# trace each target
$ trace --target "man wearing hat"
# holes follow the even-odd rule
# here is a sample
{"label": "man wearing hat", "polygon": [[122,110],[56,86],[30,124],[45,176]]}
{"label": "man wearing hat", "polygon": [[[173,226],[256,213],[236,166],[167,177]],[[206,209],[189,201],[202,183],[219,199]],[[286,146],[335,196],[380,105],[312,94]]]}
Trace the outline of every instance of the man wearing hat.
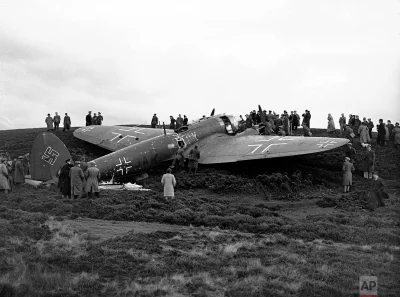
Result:
{"label": "man wearing hat", "polygon": [[24,184],[25,182],[25,174],[23,161],[24,157],[23,156],[19,156],[17,161],[15,164],[15,165],[14,184],[18,185],[19,184]]}
{"label": "man wearing hat", "polygon": [[87,164],[89,164],[89,168],[84,172],[86,178],[85,191],[87,194],[88,192],[88,197],[91,198],[93,197],[93,193],[98,198],[100,197],[99,192],[98,178],[99,180],[100,178],[100,171],[96,166],[95,168],[95,163],[92,161]]}
{"label": "man wearing hat", "polygon": [[343,177],[343,184],[344,188],[343,192],[345,193],[349,192],[350,188],[350,187],[352,184],[352,172],[356,171],[355,170],[353,163],[350,162],[350,158],[349,157],[345,157],[345,162],[344,162],[342,167]]}
{"label": "man wearing hat", "polygon": [[353,148],[352,143],[347,143],[346,151],[345,152],[345,156],[349,158],[350,159],[349,161],[353,163],[354,163],[356,155],[356,151],[354,147]]}
{"label": "man wearing hat", "polygon": [[45,122],[47,125],[47,131],[52,131],[54,130],[53,125],[54,120],[53,119],[50,115],[51,114],[48,114],[45,120]]}
{"label": "man wearing hat", "polygon": [[373,181],[372,183],[370,192],[371,196],[370,205],[372,209],[375,209],[376,207],[385,206],[384,198],[389,198],[389,194],[385,192],[383,180],[380,178],[377,171],[376,170],[373,174]]}
{"label": "man wearing hat", "polygon": [[371,145],[369,144],[368,143],[367,150],[367,151],[364,157],[364,178],[368,179],[372,179],[372,175],[374,171],[375,157],[375,152],[371,149]]}
{"label": "man wearing hat", "polygon": [[101,112],[98,112],[97,121],[97,125],[102,125],[103,117],[101,114]]}
{"label": "man wearing hat", "polygon": [[81,168],[80,167],[80,161],[75,161],[75,166],[71,168],[69,173],[71,184],[71,196],[76,199],[76,198],[80,198],[83,193],[84,174]]}
{"label": "man wearing hat", "polygon": [[88,126],[92,125],[92,119],[91,112],[90,110],[86,116],[86,120],[85,118],[86,122],[86,126]]}
{"label": "man wearing hat", "polygon": [[0,158],[0,192],[5,192],[3,193],[8,194],[9,189],[10,191],[9,177],[9,173],[5,164],[6,160],[5,158],[1,157]]}

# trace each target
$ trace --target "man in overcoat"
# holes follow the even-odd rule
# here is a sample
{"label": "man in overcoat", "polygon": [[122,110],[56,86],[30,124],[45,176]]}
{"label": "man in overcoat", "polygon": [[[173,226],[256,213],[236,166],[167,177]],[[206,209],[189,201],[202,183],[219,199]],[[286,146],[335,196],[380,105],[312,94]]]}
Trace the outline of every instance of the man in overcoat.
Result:
{"label": "man in overcoat", "polygon": [[71,120],[67,113],[66,112],[64,118],[63,122],[64,126],[63,128],[63,132],[65,132],[65,130],[68,130],[68,132],[71,126]]}
{"label": "man in overcoat", "polygon": [[343,177],[343,184],[344,188],[343,192],[345,193],[349,192],[350,188],[350,187],[352,184],[352,172],[356,171],[355,170],[353,163],[350,162],[350,158],[349,157],[345,157],[345,162],[344,162],[342,167]]}
{"label": "man in overcoat", "polygon": [[158,119],[156,115],[157,114],[154,114],[151,121],[151,128],[156,128],[156,126],[158,123]]}
{"label": "man in overcoat", "polygon": [[374,171],[375,159],[375,152],[371,149],[371,145],[368,145],[367,147],[367,151],[364,157],[364,178],[368,179],[372,179],[372,175]]}
{"label": "man in overcoat", "polygon": [[85,121],[86,119],[86,126],[88,126],[92,125],[92,119],[91,112],[90,110],[86,116]]}
{"label": "man in overcoat", "polygon": [[81,197],[83,193],[83,190],[84,174],[82,170],[79,166],[80,165],[80,161],[75,161],[75,166],[71,168],[69,173],[71,184],[71,196],[76,199]]}
{"label": "man in overcoat", "polygon": [[59,126],[61,121],[61,119],[57,112],[55,112],[55,115],[53,119],[54,121],[54,130],[57,131],[59,130]]}
{"label": "man in overcoat", "polygon": [[192,169],[194,170],[194,174],[196,174],[198,167],[198,161],[200,158],[200,150],[199,152],[198,147],[197,145],[192,149],[190,150],[189,155],[189,165],[188,163],[189,173],[193,172],[192,171]]}
{"label": "man in overcoat", "polygon": [[371,120],[371,118],[368,118],[367,127],[368,125],[370,139],[372,140],[372,129],[374,128],[374,124]]}
{"label": "man in overcoat", "polygon": [[377,127],[378,132],[378,136],[377,143],[383,146],[385,145],[385,137],[386,133],[385,124],[383,123],[383,119],[379,119],[379,123]]}
{"label": "man in overcoat", "polygon": [[24,184],[25,182],[25,172],[23,162],[24,157],[23,156],[19,156],[17,161],[15,164],[14,183],[15,184]]}
{"label": "man in overcoat", "polygon": [[86,178],[85,191],[87,194],[88,192],[88,197],[91,198],[93,197],[93,193],[98,198],[100,197],[100,193],[98,181],[100,178],[100,170],[96,167],[94,162],[89,162],[89,167],[84,173]]}
{"label": "man in overcoat", "polygon": [[52,131],[54,130],[53,125],[54,120],[53,119],[50,115],[49,113],[45,120],[45,122],[47,126],[47,131]]}
{"label": "man in overcoat", "polygon": [[388,193],[386,193],[384,188],[385,186],[383,180],[378,176],[378,172],[374,172],[373,175],[373,179],[370,191],[370,206],[373,210],[377,207],[384,207],[385,205],[384,198],[389,198],[389,197]]}
{"label": "man in overcoat", "polygon": [[346,118],[344,115],[344,113],[342,113],[340,119],[339,117],[340,131],[340,136],[346,135],[345,134]]}

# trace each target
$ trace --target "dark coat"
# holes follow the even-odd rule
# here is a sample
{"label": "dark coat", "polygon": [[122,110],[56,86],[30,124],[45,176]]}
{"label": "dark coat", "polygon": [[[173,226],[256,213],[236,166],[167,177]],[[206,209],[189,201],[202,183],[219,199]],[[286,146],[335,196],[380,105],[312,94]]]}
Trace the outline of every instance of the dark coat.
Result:
{"label": "dark coat", "polygon": [[92,117],[89,113],[87,116],[86,114],[86,126],[92,125]]}
{"label": "dark coat", "polygon": [[84,175],[84,174],[81,168],[79,167],[72,167],[70,170],[69,175],[71,183],[71,191],[73,195],[82,195],[83,191]]}
{"label": "dark coat", "polygon": [[189,162],[188,167],[191,168],[198,168],[198,161],[200,158],[200,151],[197,149],[194,148],[190,150],[189,155]]}
{"label": "dark coat", "polygon": [[188,122],[188,118],[186,117],[184,117],[183,120],[183,125],[186,126],[187,126]]}
{"label": "dark coat", "polygon": [[71,125],[71,120],[69,116],[67,115],[68,116],[64,116],[64,118],[63,122],[65,127],[70,127]]}
{"label": "dark coat", "polygon": [[364,158],[364,172],[368,172],[371,173],[374,171],[375,157],[375,152],[372,150],[368,151],[367,151]]}
{"label": "dark coat", "polygon": [[71,187],[70,174],[70,170],[72,166],[71,164],[64,164],[61,169],[58,181],[58,186],[63,196],[68,196],[68,198],[71,194]]}
{"label": "dark coat", "polygon": [[346,149],[345,154],[345,156],[350,158],[352,160],[350,161],[354,161],[356,156],[356,151],[353,147],[349,147],[349,145]]}
{"label": "dark coat", "polygon": [[14,182],[15,183],[25,183],[25,179],[24,166],[22,161],[20,160],[18,160],[15,164]]}
{"label": "dark coat", "polygon": [[371,195],[370,199],[370,203],[373,209],[380,206],[385,206],[384,198],[389,198],[389,196],[387,192],[386,194],[384,187],[384,183],[382,179],[378,177],[377,180],[373,180],[370,193]]}

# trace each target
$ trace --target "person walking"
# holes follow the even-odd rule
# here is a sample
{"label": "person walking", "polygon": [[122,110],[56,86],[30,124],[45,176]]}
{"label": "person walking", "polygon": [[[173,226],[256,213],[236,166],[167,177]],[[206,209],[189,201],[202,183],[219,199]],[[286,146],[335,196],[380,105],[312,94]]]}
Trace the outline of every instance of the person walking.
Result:
{"label": "person walking", "polygon": [[52,117],[51,117],[49,113],[45,120],[45,122],[47,125],[47,131],[54,131],[53,123],[54,121]]}
{"label": "person walking", "polygon": [[350,158],[349,157],[345,157],[345,160],[342,167],[343,177],[343,184],[344,188],[343,192],[346,193],[350,191],[350,186],[352,186],[352,172],[356,171],[355,170],[353,163],[350,162]]}
{"label": "person walking", "polygon": [[54,130],[57,131],[59,130],[59,126],[61,121],[61,117],[59,116],[57,112],[55,112],[55,115],[53,119],[54,121]]}
{"label": "person walking", "polygon": [[200,158],[200,152],[197,145],[196,144],[194,148],[190,150],[189,155],[189,165],[188,163],[189,173],[193,172],[192,171],[193,168],[194,174],[198,173],[197,172],[198,166],[198,161]]}
{"label": "person walking", "polygon": [[171,168],[169,168],[166,170],[166,174],[163,175],[161,181],[161,182],[164,187],[164,197],[166,200],[174,198],[174,188],[176,185],[176,180],[172,172]]}
{"label": "person walking", "polygon": [[330,113],[329,112],[327,119],[328,120],[327,133],[332,133],[332,134],[336,131],[335,126],[334,120]]}
{"label": "person walking", "polygon": [[371,145],[369,144],[367,147],[367,151],[364,157],[364,178],[368,179],[372,179],[372,173],[374,172],[375,158],[375,152],[371,149]]}
{"label": "person walking", "polygon": [[71,185],[71,197],[76,198],[74,199],[79,198],[82,196],[83,192],[84,174],[82,170],[79,166],[80,166],[80,161],[76,161],[74,165],[74,167],[70,168],[69,177],[70,177]]}
{"label": "person walking", "polygon": [[2,157],[0,157],[0,192],[6,193],[7,195],[10,189],[9,178],[9,173],[5,164],[6,159]]}
{"label": "person walking", "polygon": [[63,131],[64,133],[66,129],[67,130],[69,131],[71,126],[71,120],[67,113],[66,112],[64,118],[63,122],[64,128],[63,126]]}

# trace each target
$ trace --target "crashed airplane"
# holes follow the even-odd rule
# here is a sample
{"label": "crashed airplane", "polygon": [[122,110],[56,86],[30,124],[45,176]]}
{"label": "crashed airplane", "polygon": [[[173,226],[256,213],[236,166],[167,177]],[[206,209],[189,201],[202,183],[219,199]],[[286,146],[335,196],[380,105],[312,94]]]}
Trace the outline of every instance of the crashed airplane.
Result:
{"label": "crashed airplane", "polygon": [[[165,161],[174,159],[180,146],[184,147],[184,157],[188,158],[189,152],[196,144],[201,153],[199,164],[210,164],[223,163],[291,156],[323,152],[345,145],[350,141],[342,138],[288,136],[284,137],[261,135],[258,128],[249,128],[244,131],[239,130],[239,122],[234,116],[222,114],[215,115],[207,116],[177,130],[146,128],[141,127],[111,126],[96,125],[83,127],[74,131],[74,136],[78,138],[111,151],[111,153],[94,160],[95,165],[100,171],[102,180],[119,179],[127,177],[138,180],[147,176],[146,172],[151,168]],[[66,147],[54,134],[45,132],[37,136],[32,149],[31,157],[32,179],[45,181],[55,177],[57,171],[70,156]]]}

